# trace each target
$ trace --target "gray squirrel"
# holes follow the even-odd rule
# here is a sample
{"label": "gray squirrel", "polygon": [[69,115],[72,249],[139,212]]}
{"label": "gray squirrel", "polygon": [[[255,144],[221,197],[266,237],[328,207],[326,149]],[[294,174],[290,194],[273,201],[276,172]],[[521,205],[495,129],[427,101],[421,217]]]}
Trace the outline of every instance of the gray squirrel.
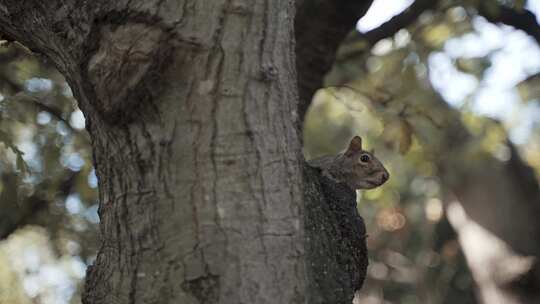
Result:
{"label": "gray squirrel", "polygon": [[325,156],[313,159],[308,161],[308,165],[320,169],[322,175],[336,182],[344,183],[350,188],[354,190],[359,189],[371,189],[383,185],[389,178],[389,174],[380,161],[376,158],[372,152],[362,150],[362,140],[359,136],[355,136],[351,140],[347,149],[339,154],[331,156]]}
{"label": "gray squirrel", "polygon": [[304,193],[306,199],[305,212],[306,256],[308,261],[316,261],[308,264],[308,303],[317,304],[332,304],[351,303],[355,292],[361,288],[366,277],[368,262],[368,254],[366,242],[367,234],[363,218],[358,214],[356,189],[371,189],[382,185],[389,179],[389,173],[373,153],[362,149],[362,139],[358,136],[354,136],[351,140],[346,150],[336,155],[320,157],[309,161],[305,171],[305,177],[308,182]]}

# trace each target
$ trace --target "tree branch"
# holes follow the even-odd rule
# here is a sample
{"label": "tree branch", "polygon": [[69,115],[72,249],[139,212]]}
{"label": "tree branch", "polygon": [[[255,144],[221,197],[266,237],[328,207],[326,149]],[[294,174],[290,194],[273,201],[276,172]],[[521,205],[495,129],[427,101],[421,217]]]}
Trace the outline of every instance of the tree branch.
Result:
{"label": "tree branch", "polygon": [[25,102],[30,104],[35,107],[39,110],[47,112],[57,120],[63,122],[70,131],[75,134],[81,133],[73,127],[68,120],[64,118],[61,110],[53,106],[51,106],[45,103],[40,101],[40,98],[28,94],[23,92],[16,94],[9,98],[16,102]]}
{"label": "tree branch", "polygon": [[334,62],[336,52],[339,46],[349,32],[354,29],[356,23],[367,11],[373,0],[304,0],[297,2],[297,13],[295,22],[297,70],[300,102],[298,111],[302,122],[314,92],[322,86],[324,76],[330,69]]}
{"label": "tree branch", "polygon": [[414,23],[423,12],[435,8],[439,1],[435,0],[417,0],[402,12],[376,28],[364,33],[357,33],[357,37],[366,41],[372,46],[381,40],[392,36],[402,29]]}
{"label": "tree branch", "polygon": [[478,13],[492,23],[502,23],[523,31],[535,39],[536,42],[540,44],[540,26],[537,21],[535,15],[530,11],[526,9],[517,10],[501,5],[495,7],[491,6],[492,2],[486,3],[482,1],[478,8]]}
{"label": "tree branch", "polygon": [[[433,9],[438,5],[439,1],[437,0],[429,1],[431,0],[417,0],[402,12],[376,28],[364,33],[361,33],[356,31],[349,37],[345,43],[348,43],[360,41],[364,41],[368,44],[360,51],[363,52],[381,40],[391,37],[400,30],[414,23],[423,12]],[[354,51],[345,51],[339,55],[337,61],[344,62],[358,55],[359,53],[358,47],[354,47]]]}
{"label": "tree branch", "polygon": [[[1,182],[5,189],[0,192],[0,207],[2,211],[0,215],[0,240],[4,239],[18,229],[28,224],[36,224],[46,226],[50,223],[39,218],[39,214],[43,211],[48,212],[50,206],[53,202],[43,199],[43,192],[48,192],[53,185],[57,187],[55,198],[59,200],[64,200],[72,191],[76,181],[76,177],[81,173],[65,169],[65,173],[62,174],[63,177],[57,185],[54,181],[47,179],[36,186],[36,194],[26,197],[21,197],[17,192],[19,185],[19,177],[14,173],[6,172],[0,176]],[[46,219],[51,217],[53,215],[48,215]]]}

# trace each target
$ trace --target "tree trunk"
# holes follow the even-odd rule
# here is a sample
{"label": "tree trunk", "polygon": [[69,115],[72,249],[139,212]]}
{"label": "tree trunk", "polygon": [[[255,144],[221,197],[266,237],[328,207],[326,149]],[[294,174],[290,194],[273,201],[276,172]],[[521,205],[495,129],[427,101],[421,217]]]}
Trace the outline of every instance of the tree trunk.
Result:
{"label": "tree trunk", "polygon": [[[88,62],[88,80],[94,84],[98,102],[103,100],[102,121],[92,121],[91,127],[100,189],[100,212],[104,242],[94,266],[89,273],[84,303],[302,303],[304,282],[299,161],[300,144],[293,125],[296,94],[291,46],[291,33],[287,26],[292,20],[292,8],[284,1],[268,3],[261,1],[210,1],[167,7],[166,3],[161,7],[163,20],[140,22],[138,17],[117,27],[107,24],[98,25],[100,44]],[[123,66],[126,53],[143,57],[133,68]],[[124,75],[128,78],[111,87],[110,80]],[[167,22],[167,15],[175,10],[174,19]],[[137,83],[133,93],[128,91],[130,83]],[[116,97],[115,92],[126,90],[125,95]],[[114,58],[116,49],[121,49],[121,56]]]}
{"label": "tree trunk", "polygon": [[[349,303],[365,278],[367,259],[363,222],[356,212],[354,193],[322,179],[302,161],[297,119],[328,68],[339,41],[364,13],[371,2],[342,1],[340,12],[347,12],[347,19],[322,37],[332,40],[325,52],[303,53],[307,48],[324,42],[306,27],[297,32],[310,38],[299,44],[295,54],[310,62],[323,55],[325,67],[312,77],[305,68],[297,79],[302,83],[302,105],[298,107],[293,23],[294,5],[291,1],[235,0],[198,1],[65,1],[53,0],[44,2],[5,0],[0,6],[0,30],[10,39],[15,39],[53,62],[69,83],[85,116],[91,139],[99,186],[102,245],[94,265],[89,268],[83,303],[340,303]],[[329,12],[335,1],[319,1],[301,16],[306,26],[306,13],[317,11]],[[324,24],[336,21],[336,13],[324,14],[315,30],[327,29]],[[304,219],[309,241],[304,254]],[[304,213],[303,199],[310,210]]]}
{"label": "tree trunk", "polygon": [[91,137],[99,186],[102,245],[94,265],[89,270],[83,303],[304,303],[305,276],[303,254],[301,148],[296,125],[297,94],[292,29],[294,6],[290,1],[139,1],[99,2],[57,1],[36,2],[19,0],[0,3],[0,26],[5,33],[52,60],[67,79],[85,115]]}

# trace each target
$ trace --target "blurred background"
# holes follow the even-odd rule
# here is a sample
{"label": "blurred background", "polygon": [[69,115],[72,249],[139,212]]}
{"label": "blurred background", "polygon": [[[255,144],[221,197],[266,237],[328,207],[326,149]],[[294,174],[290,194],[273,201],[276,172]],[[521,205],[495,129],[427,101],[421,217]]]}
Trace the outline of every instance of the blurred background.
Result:
{"label": "blurred background", "polygon": [[[507,265],[511,255],[504,252],[494,254],[481,252],[482,247],[493,252],[508,246],[523,256],[538,256],[539,218],[538,178],[540,170],[540,28],[540,1],[429,1],[394,0],[374,2],[368,12],[358,23],[358,32],[351,33],[340,49],[333,69],[325,79],[326,88],[318,91],[306,117],[304,135],[306,158],[337,153],[344,149],[353,135],[362,135],[366,150],[374,149],[376,155],[390,171],[390,180],[382,187],[360,193],[358,207],[367,224],[370,259],[367,280],[355,303],[480,303],[481,292],[471,269],[478,270],[476,278],[482,280],[482,268],[490,270],[487,276],[503,272],[495,264]],[[525,31],[495,21],[508,21],[512,12]],[[479,233],[457,233],[459,226],[478,229]],[[498,296],[492,301],[484,294],[485,303],[511,303]],[[469,215],[469,223],[460,218],[462,209]],[[531,286],[537,293],[539,284],[535,282]]]}
{"label": "blurred background", "polygon": [[16,42],[3,41],[0,49],[0,304],[45,303],[49,304],[80,303],[80,293],[87,266],[95,257],[98,248],[97,179],[93,171],[89,137],[86,131],[84,118],[76,103],[66,82],[51,64]]}
{"label": "blurred background", "polygon": [[[340,152],[354,134],[362,135],[366,149],[372,149],[390,171],[391,180],[382,187],[360,193],[358,209],[367,224],[370,261],[367,281],[355,301],[359,303],[478,303],[479,287],[475,280],[475,256],[470,254],[465,232],[460,230],[471,219],[481,228],[524,256],[534,255],[540,243],[540,231],[532,223],[539,215],[538,179],[540,168],[540,21],[540,0],[474,1],[377,0],[340,48],[333,70],[326,77],[326,87],[317,93],[307,115],[304,128],[305,156],[309,158]],[[0,303],[80,303],[80,293],[87,265],[92,263],[98,248],[97,180],[93,170],[89,139],[83,117],[64,79],[47,61],[15,42],[1,41],[0,54],[0,223]],[[481,235],[472,242],[489,246]],[[521,243],[532,243],[531,249]]]}

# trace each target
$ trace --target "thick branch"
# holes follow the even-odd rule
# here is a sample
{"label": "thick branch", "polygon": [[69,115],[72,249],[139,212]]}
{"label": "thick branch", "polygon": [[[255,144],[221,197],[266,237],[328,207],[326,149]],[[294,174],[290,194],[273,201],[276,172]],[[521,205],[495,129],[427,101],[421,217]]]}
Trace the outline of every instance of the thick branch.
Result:
{"label": "thick branch", "polygon": [[416,0],[411,6],[399,14],[393,17],[389,20],[378,27],[365,33],[358,33],[362,39],[364,39],[371,45],[373,45],[379,41],[392,36],[402,29],[414,23],[421,14],[427,10],[432,9],[439,3],[435,0]]}
{"label": "thick branch", "polygon": [[302,120],[316,90],[322,86],[324,76],[330,69],[334,62],[336,50],[349,32],[354,29],[357,21],[364,15],[371,4],[372,0],[355,1],[351,0],[327,0],[321,1],[305,0],[297,3],[297,14],[295,23],[296,45],[296,59],[300,100],[299,105],[299,114]]}
{"label": "thick branch", "polygon": [[[414,23],[422,13],[428,10],[434,9],[437,5],[439,1],[437,0],[416,0],[411,6],[402,12],[376,28],[364,33],[356,32],[346,40],[355,42],[360,40],[367,42],[366,48],[368,48],[374,45],[381,40],[391,37],[400,30]],[[349,59],[358,55],[358,49],[355,47],[355,51],[339,55],[338,61],[346,61]]]}
{"label": "thick branch", "polygon": [[478,13],[484,17],[489,21],[493,23],[502,23],[523,31],[535,39],[537,43],[540,43],[540,26],[538,23],[534,14],[528,10],[522,9],[518,11],[508,7],[500,5],[494,8],[485,3],[478,6]]}
{"label": "thick branch", "polygon": [[[3,37],[7,37],[8,40],[16,40],[34,52],[42,54],[48,57],[62,73],[66,72],[72,56],[78,54],[78,49],[84,33],[88,28],[83,29],[80,26],[74,27],[73,24],[82,24],[86,22],[85,18],[76,14],[76,8],[80,5],[72,1],[49,1],[37,3],[32,5],[24,1],[4,0],[0,5],[0,31]],[[88,6],[84,13],[92,11]],[[75,18],[82,18],[78,20]]]}
{"label": "thick branch", "polygon": [[[9,40],[14,40],[20,43],[33,52],[47,58],[61,74],[65,76],[67,81],[72,88],[82,87],[84,81],[81,77],[81,63],[85,61],[88,47],[87,42],[96,42],[88,38],[92,29],[92,20],[97,18],[95,14],[100,12],[97,7],[106,7],[99,1],[94,1],[82,3],[75,1],[65,1],[55,0],[40,2],[9,0],[5,0],[0,3],[0,33]],[[86,96],[82,96],[83,91],[74,89],[74,94],[80,108],[88,113],[93,109],[88,104]]]}

